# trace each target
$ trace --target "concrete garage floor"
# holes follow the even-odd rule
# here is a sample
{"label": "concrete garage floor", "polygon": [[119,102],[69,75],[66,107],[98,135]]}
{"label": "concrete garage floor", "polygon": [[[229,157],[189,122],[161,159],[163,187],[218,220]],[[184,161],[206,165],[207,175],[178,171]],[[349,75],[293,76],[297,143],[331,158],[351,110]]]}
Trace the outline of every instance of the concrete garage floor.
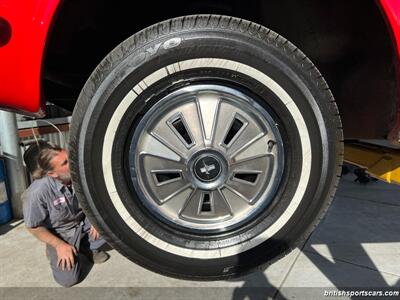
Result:
{"label": "concrete garage floor", "polygon": [[114,250],[110,251],[111,257],[105,264],[93,266],[84,281],[72,289],[58,288],[53,280],[44,252],[44,246],[27,232],[22,221],[15,221],[0,227],[0,299],[26,298],[39,299],[67,298],[73,299],[208,299],[330,299],[323,295],[325,290],[331,290],[336,287],[354,289],[371,288],[400,291],[400,187],[390,185],[380,182],[373,182],[363,185],[353,182],[355,176],[351,174],[342,177],[338,192],[326,217],[301,250],[297,249],[287,256],[269,267],[263,272],[258,272],[232,281],[198,282],[173,279],[150,272],[132,263]]}

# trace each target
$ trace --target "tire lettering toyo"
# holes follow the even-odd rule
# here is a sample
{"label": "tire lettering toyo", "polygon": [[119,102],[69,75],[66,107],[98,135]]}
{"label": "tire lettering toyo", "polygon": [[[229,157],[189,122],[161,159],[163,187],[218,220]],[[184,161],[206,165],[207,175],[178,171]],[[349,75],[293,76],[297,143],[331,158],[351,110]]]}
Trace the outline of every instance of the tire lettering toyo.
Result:
{"label": "tire lettering toyo", "polygon": [[170,49],[176,47],[180,45],[182,40],[181,38],[173,38],[171,39],[170,39],[165,42],[164,41],[163,47],[165,50]]}
{"label": "tire lettering toyo", "polygon": [[158,51],[161,45],[164,50],[166,50],[179,46],[182,40],[181,38],[173,38],[168,40],[163,43],[158,43],[152,47],[147,48],[145,51],[150,56],[154,56]]}

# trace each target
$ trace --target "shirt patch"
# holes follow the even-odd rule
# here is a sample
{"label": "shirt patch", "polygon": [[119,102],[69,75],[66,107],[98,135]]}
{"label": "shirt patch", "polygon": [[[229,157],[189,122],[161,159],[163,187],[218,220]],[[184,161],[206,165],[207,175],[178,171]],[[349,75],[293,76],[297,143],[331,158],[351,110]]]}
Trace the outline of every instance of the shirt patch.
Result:
{"label": "shirt patch", "polygon": [[66,201],[65,197],[60,197],[60,198],[53,200],[53,204],[54,206],[58,205],[62,203],[65,203]]}

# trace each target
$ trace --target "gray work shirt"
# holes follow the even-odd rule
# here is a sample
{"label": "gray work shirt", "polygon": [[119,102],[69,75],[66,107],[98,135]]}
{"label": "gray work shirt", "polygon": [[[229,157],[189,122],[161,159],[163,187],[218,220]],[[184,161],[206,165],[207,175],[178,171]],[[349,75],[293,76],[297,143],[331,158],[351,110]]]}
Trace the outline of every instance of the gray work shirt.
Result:
{"label": "gray work shirt", "polygon": [[73,192],[71,193],[70,189],[59,181],[49,176],[35,180],[22,195],[24,220],[27,227],[32,228],[42,226],[57,234],[65,240],[70,238],[75,235],[76,230],[85,216],[80,207],[77,199]]}

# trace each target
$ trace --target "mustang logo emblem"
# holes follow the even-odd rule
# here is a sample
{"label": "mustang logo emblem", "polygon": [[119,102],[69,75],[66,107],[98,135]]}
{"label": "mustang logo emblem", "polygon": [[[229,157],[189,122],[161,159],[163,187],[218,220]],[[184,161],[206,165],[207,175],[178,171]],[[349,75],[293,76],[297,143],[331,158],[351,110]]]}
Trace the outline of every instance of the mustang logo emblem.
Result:
{"label": "mustang logo emblem", "polygon": [[210,171],[214,170],[216,168],[214,164],[210,165],[206,165],[203,161],[203,166],[205,167],[201,168],[200,169],[201,173],[204,173],[208,175],[210,174]]}

